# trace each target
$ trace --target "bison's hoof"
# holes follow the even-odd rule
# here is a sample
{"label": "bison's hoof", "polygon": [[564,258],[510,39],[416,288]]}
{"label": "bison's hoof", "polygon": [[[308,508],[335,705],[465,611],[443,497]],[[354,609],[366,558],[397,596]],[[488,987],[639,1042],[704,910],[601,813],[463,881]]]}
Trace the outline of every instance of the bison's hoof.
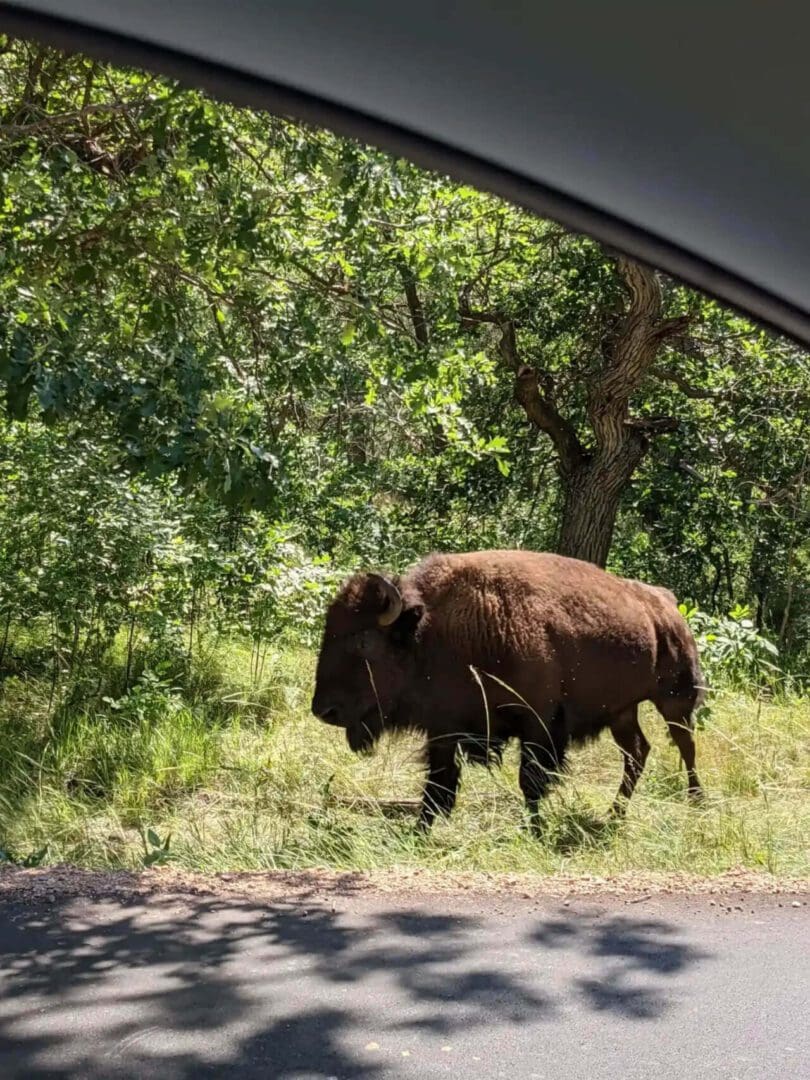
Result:
{"label": "bison's hoof", "polygon": [[545,823],[543,818],[537,813],[529,813],[526,825],[528,830],[533,839],[539,840],[543,838],[545,833]]}

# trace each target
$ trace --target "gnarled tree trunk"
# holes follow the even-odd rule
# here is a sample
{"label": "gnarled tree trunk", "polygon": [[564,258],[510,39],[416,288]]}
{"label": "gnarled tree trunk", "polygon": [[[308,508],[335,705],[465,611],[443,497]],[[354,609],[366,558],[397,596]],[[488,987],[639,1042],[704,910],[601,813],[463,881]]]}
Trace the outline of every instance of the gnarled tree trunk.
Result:
{"label": "gnarled tree trunk", "polygon": [[496,312],[472,311],[466,296],[461,296],[462,323],[491,322],[501,330],[500,349],[502,360],[515,374],[515,397],[532,424],[550,436],[557,453],[557,467],[564,495],[557,548],[560,553],[604,566],[607,560],[622,495],[649,448],[651,436],[675,430],[678,422],[670,417],[632,417],[628,403],[650,369],[664,340],[686,330],[687,318],[664,319],[661,291],[654,271],[622,257],[616,265],[628,295],[627,304],[615,334],[602,344],[602,366],[588,387],[587,418],[591,437],[583,442],[573,424],[557,409],[552,378],[538,367],[523,362],[519,354],[514,321]]}
{"label": "gnarled tree trunk", "polygon": [[586,461],[564,482],[564,495],[557,550],[561,554],[605,566],[610,550],[616,520],[623,491],[630,478],[627,469],[616,463],[611,467],[597,467],[593,461]]}

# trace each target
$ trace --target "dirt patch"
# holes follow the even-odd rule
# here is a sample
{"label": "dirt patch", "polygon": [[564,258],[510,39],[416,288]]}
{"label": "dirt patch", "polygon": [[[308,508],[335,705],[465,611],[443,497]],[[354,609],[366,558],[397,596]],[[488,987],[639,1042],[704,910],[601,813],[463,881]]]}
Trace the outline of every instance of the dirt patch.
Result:
{"label": "dirt patch", "polygon": [[739,868],[709,879],[681,873],[634,873],[607,877],[587,876],[461,873],[438,874],[417,869],[367,873],[318,870],[198,874],[163,868],[139,872],[86,870],[65,866],[32,869],[8,868],[0,869],[0,903],[54,902],[67,896],[129,900],[144,899],[154,895],[203,896],[264,902],[315,902],[384,897],[411,900],[453,896],[458,903],[490,898],[492,902],[613,898],[629,905],[667,896],[709,900],[726,903],[734,899],[777,896],[802,907],[810,906],[810,879],[783,879]]}

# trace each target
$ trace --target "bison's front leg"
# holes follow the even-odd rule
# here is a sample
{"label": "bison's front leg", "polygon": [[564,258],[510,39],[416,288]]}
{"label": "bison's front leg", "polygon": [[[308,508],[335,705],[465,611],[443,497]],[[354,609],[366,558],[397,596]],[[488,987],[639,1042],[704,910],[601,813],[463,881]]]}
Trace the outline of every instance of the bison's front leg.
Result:
{"label": "bison's front leg", "polygon": [[554,777],[553,764],[548,747],[538,743],[523,741],[521,747],[521,755],[519,775],[519,781],[529,815],[530,827],[535,836],[540,836],[542,831],[539,805]]}
{"label": "bison's front leg", "polygon": [[560,778],[564,768],[568,740],[564,707],[558,704],[547,723],[536,712],[524,718],[521,739],[521,761],[519,775],[519,783],[525,798],[532,832],[538,837],[541,833],[539,803],[544,797],[550,785]]}
{"label": "bison's front leg", "polygon": [[427,752],[428,775],[423,795],[419,823],[420,828],[428,830],[438,814],[448,816],[455,805],[460,776],[460,770],[457,760],[457,743],[453,740],[434,740],[428,743]]}

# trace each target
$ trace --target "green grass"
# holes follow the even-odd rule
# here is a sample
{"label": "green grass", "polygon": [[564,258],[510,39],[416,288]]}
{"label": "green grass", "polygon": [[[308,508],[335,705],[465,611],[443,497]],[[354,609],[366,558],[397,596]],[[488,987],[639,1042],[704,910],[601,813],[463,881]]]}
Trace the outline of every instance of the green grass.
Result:
{"label": "green grass", "polygon": [[259,685],[250,684],[249,652],[231,644],[198,658],[192,699],[155,687],[116,710],[48,714],[49,685],[41,680],[7,679],[0,702],[0,847],[20,859],[47,846],[47,861],[102,867],[139,867],[155,843],[143,840],[150,828],[162,843],[171,834],[169,850],[176,864],[188,869],[219,870],[325,867],[366,870],[398,867],[499,872],[615,874],[626,871],[685,871],[708,876],[741,866],[788,877],[807,875],[810,826],[810,700],[757,701],[741,696],[716,694],[711,715],[698,737],[699,769],[709,796],[701,808],[687,806],[683,773],[662,721],[650,709],[643,722],[654,748],[625,822],[609,829],[603,823],[621,773],[620,754],[608,736],[573,755],[571,774],[546,802],[544,838],[534,840],[524,828],[514,753],[500,771],[466,768],[457,811],[426,839],[415,834],[410,800],[418,799],[421,779],[416,741],[386,741],[372,758],[358,759],[349,752],[340,731],[319,725],[308,713],[313,671],[312,654],[292,649],[270,651]]}

